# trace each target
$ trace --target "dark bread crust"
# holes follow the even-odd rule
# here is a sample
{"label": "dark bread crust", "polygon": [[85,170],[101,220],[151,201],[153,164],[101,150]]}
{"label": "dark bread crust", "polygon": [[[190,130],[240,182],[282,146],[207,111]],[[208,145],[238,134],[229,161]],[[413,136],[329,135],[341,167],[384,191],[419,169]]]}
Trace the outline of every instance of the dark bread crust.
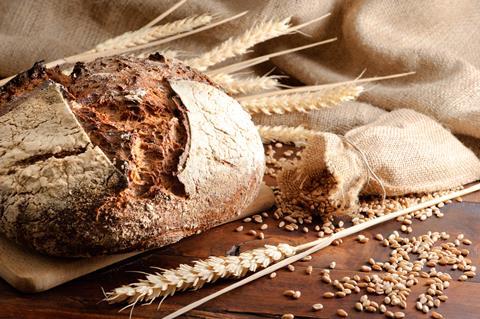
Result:
{"label": "dark bread crust", "polygon": [[[229,118],[230,115],[185,105],[169,84],[174,80],[192,80],[213,86],[206,76],[176,61],[167,60],[158,54],[146,59],[123,57],[101,58],[86,64],[77,64],[70,76],[63,75],[58,68],[46,70],[38,65],[28,72],[16,78],[0,90],[0,115],[8,113],[22,96],[33,94],[41,83],[53,81],[62,85],[71,110],[92,144],[100,149],[109,160],[115,172],[116,182],[108,181],[107,191],[94,201],[85,198],[85,188],[80,185],[68,185],[70,194],[65,205],[31,213],[20,209],[17,220],[0,223],[0,231],[16,241],[47,254],[59,256],[89,256],[161,247],[229,220],[243,210],[256,195],[264,170],[263,147],[252,123],[246,123],[247,116],[239,113],[242,119]],[[225,124],[235,128],[228,134],[218,127]],[[0,218],[8,209],[0,201]],[[15,235],[5,230],[14,223]],[[246,145],[236,146],[235,139]],[[191,113],[202,113],[200,119]],[[235,102],[234,110],[241,107]],[[208,145],[201,145],[206,139]]]}

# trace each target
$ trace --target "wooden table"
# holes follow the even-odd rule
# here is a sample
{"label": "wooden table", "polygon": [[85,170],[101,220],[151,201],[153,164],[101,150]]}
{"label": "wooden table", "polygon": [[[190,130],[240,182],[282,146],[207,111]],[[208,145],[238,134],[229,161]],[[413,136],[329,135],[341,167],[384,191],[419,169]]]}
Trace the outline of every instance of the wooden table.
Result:
{"label": "wooden table", "polygon": [[[233,230],[242,223],[246,230],[259,228],[258,224],[236,222],[228,224],[162,249],[147,253],[40,294],[30,295],[17,292],[4,282],[0,280],[0,318],[128,318],[130,312],[117,313],[121,306],[98,302],[103,298],[101,287],[106,290],[135,281],[140,275],[127,271],[149,271],[150,266],[168,268],[212,255],[223,255],[228,252],[249,250],[267,243],[286,242],[292,244],[302,243],[315,238],[315,233],[290,233],[276,227],[277,222],[268,217],[269,228],[265,232],[265,241],[255,239],[244,232],[238,233]],[[352,307],[361,295],[354,294],[341,299],[323,299],[322,294],[327,291],[331,291],[332,287],[320,281],[319,271],[335,260],[338,265],[332,272],[332,279],[358,274],[360,266],[366,263],[369,257],[384,261],[390,250],[372,239],[366,244],[360,244],[350,237],[337,247],[329,247],[315,254],[310,262],[296,262],[296,271],[280,270],[276,279],[264,278],[220,297],[189,313],[185,318],[278,318],[285,313],[292,313],[298,318],[338,318],[335,314],[336,308],[343,308],[350,313],[350,318],[386,318],[380,314],[357,313]],[[475,243],[469,247],[475,265],[480,266],[480,192],[466,196],[464,202],[446,205],[442,210],[446,215],[442,218],[433,217],[424,222],[414,221],[412,237],[429,231],[446,231],[454,235],[463,233]],[[465,282],[453,280],[446,292],[450,299],[437,310],[447,318],[480,318],[480,275]],[[184,292],[166,300],[158,312],[157,305],[137,306],[133,314],[133,318],[159,318],[232,282],[225,280],[208,286],[197,292]],[[419,284],[414,286],[405,311],[407,318],[431,318],[414,309],[416,297],[426,289],[421,280]],[[387,234],[399,228],[399,222],[393,221],[362,232],[370,237],[377,233]],[[298,300],[293,300],[281,295],[285,289],[301,290],[303,296]],[[322,303],[325,308],[318,312],[313,312],[310,307],[315,303]],[[308,264],[314,266],[313,274],[309,276],[304,272]],[[461,272],[450,272],[455,280]],[[373,295],[370,300],[381,300]]]}

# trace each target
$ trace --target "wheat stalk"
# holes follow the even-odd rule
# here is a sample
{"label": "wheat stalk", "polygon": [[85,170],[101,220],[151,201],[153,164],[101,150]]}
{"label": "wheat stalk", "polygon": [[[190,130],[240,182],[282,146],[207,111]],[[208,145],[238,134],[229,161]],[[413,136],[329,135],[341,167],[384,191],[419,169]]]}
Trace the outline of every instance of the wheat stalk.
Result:
{"label": "wheat stalk", "polygon": [[319,133],[305,128],[301,126],[294,127],[282,126],[273,126],[257,125],[256,127],[264,143],[269,143],[273,141],[276,141],[284,143],[295,143],[296,146],[305,146],[307,141],[312,137]]}
{"label": "wheat stalk", "polygon": [[165,270],[161,273],[147,274],[145,278],[134,283],[120,287],[106,293],[106,301],[110,303],[118,303],[126,301],[130,304],[123,309],[130,307],[134,307],[136,303],[147,302],[151,303],[158,298],[170,296],[179,291],[183,291],[189,289],[197,290],[207,283],[212,283],[221,278],[240,278],[245,276],[249,272],[254,272],[260,269],[265,268],[272,264],[288,257],[293,256],[296,252],[295,248],[287,244],[280,244],[277,246],[269,245],[241,253],[239,256],[231,256],[219,257],[211,256],[204,260],[200,260],[194,261],[193,266],[184,264],[174,269]]}
{"label": "wheat stalk", "polygon": [[105,41],[99,44],[93,49],[87,52],[90,53],[101,52],[111,50],[129,48],[144,44],[173,35],[189,31],[201,26],[208,24],[213,20],[213,16],[206,14],[190,17],[153,27],[145,28],[135,31],[131,31]]}
{"label": "wheat stalk", "polygon": [[218,291],[192,303],[164,317],[163,319],[174,319],[203,304],[233,290],[280,269],[320,250],[330,245],[335,240],[341,239],[382,223],[389,221],[412,212],[434,206],[440,203],[475,192],[480,190],[480,182],[465,189],[449,193],[445,195],[409,207],[350,227],[333,234],[326,238],[322,238],[293,247],[295,251],[295,254],[257,272]]}
{"label": "wheat stalk", "polygon": [[225,66],[217,69],[209,70],[205,73],[210,76],[221,73],[231,73],[265,62],[274,57],[275,57],[295,52],[303,50],[317,46],[330,43],[336,41],[338,38],[332,38],[326,40],[313,43],[306,45],[284,50],[268,54],[247,60]]}
{"label": "wheat stalk", "polygon": [[214,75],[210,78],[222,87],[226,91],[231,94],[242,94],[255,93],[268,90],[277,89],[282,85],[278,82],[279,76],[265,76],[259,77],[239,78],[229,74],[222,73]]}
{"label": "wheat stalk", "polygon": [[[87,62],[93,61],[98,58],[115,55],[128,53],[129,52],[141,50],[153,47],[198,33],[218,26],[239,18],[245,15],[247,11],[235,15],[192,30],[187,32],[182,33],[171,36],[148,43],[142,45],[138,45],[130,48],[114,49],[109,50],[100,52],[91,53],[85,52],[71,56],[62,58],[48,63],[45,66],[49,68],[66,63]],[[0,83],[1,86],[3,80]]]}
{"label": "wheat stalk", "polygon": [[174,5],[165,11],[154,19],[144,26],[141,28],[143,29],[151,27],[156,24],[174,11],[179,7],[183,5],[186,1],[187,0],[180,0]]}
{"label": "wheat stalk", "polygon": [[292,32],[290,25],[290,17],[280,20],[270,20],[259,23],[238,37],[232,37],[227,40],[218,46],[196,58],[185,61],[186,64],[199,70],[204,71],[210,66],[217,64],[229,58],[237,56],[246,53],[248,49],[257,44],[276,37]]}
{"label": "wheat stalk", "polygon": [[147,274],[145,278],[137,282],[117,288],[105,294],[105,300],[111,303],[129,302],[127,306],[122,309],[132,308],[139,302],[151,303],[160,297],[165,298],[172,295],[176,292],[188,289],[199,289],[206,283],[214,282],[220,278],[240,278],[251,272],[256,272],[245,278],[168,315],[163,319],[173,319],[219,296],[282,268],[328,246],[335,240],[347,237],[374,226],[407,214],[436,205],[443,202],[480,190],[480,183],[467,188],[447,194],[371,220],[355,225],[326,237],[295,246],[282,243],[276,246],[269,245],[242,253],[238,256],[216,257],[210,257],[205,260],[196,261],[193,266],[181,265],[175,269],[165,270],[161,273]]}
{"label": "wheat stalk", "polygon": [[270,96],[248,99],[241,102],[243,108],[250,113],[263,113],[268,115],[275,114],[283,114],[287,112],[306,112],[322,108],[334,106],[346,101],[351,101],[357,98],[363,90],[363,87],[350,84],[331,88],[314,92],[301,93],[281,95]]}

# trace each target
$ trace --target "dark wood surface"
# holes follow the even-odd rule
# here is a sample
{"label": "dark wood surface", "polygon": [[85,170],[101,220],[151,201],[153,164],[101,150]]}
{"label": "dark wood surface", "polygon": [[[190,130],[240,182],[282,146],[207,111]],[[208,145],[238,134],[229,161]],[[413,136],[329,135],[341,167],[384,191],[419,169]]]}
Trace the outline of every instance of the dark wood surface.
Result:
{"label": "dark wood surface", "polygon": [[[246,230],[259,228],[259,224],[230,223],[168,247],[144,254],[76,280],[46,292],[33,295],[19,293],[4,282],[0,280],[0,318],[128,318],[130,312],[117,313],[121,306],[100,302],[103,297],[101,287],[108,290],[134,281],[142,276],[128,271],[149,271],[150,266],[168,268],[212,255],[223,255],[237,246],[243,251],[269,243],[287,242],[293,245],[317,238],[315,233],[290,233],[276,227],[277,222],[269,217],[266,221],[270,227],[265,232],[266,238],[262,241],[243,233],[233,232],[238,225],[243,224]],[[335,314],[337,307],[349,311],[349,318],[386,318],[380,314],[358,313],[352,307],[361,295],[353,294],[343,299],[326,299],[322,297],[324,292],[331,291],[332,287],[320,281],[319,271],[335,260],[338,266],[331,273],[332,279],[359,274],[359,269],[371,256],[377,260],[384,260],[390,251],[374,239],[362,245],[349,236],[341,246],[327,248],[314,254],[312,261],[295,263],[296,271],[280,270],[276,279],[263,278],[220,297],[189,313],[185,318],[278,318],[285,313],[294,313],[296,318],[338,318]],[[446,215],[442,218],[433,217],[424,222],[414,221],[412,236],[432,231],[446,231],[453,235],[463,233],[475,243],[469,247],[474,265],[480,266],[480,192],[464,197],[464,202],[446,205],[442,210]],[[480,318],[480,276],[463,283],[456,280],[461,272],[449,271],[454,279],[446,292],[450,299],[437,310],[447,318]],[[157,305],[137,306],[133,313],[133,318],[160,318],[169,313],[217,290],[233,281],[224,280],[195,292],[184,292],[167,299],[158,312]],[[414,309],[416,297],[426,289],[421,280],[419,284],[414,286],[405,311],[407,318],[431,318]],[[376,233],[388,234],[400,227],[400,222],[392,221],[376,227],[362,233],[371,238]],[[281,295],[285,289],[301,290],[302,298],[293,300]],[[325,308],[321,311],[313,312],[310,307],[315,303],[322,303]],[[309,276],[304,271],[308,265],[314,266],[313,274]],[[446,267],[438,267],[441,271],[447,271]],[[380,300],[372,295],[371,300]]]}

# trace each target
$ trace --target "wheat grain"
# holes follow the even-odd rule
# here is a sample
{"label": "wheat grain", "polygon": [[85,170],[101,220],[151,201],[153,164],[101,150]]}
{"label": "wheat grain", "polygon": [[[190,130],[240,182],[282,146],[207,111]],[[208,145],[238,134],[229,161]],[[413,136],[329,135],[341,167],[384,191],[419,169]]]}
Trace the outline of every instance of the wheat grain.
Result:
{"label": "wheat grain", "polygon": [[269,143],[273,141],[279,141],[283,143],[294,143],[298,146],[304,146],[308,140],[318,133],[315,131],[303,128],[302,126],[295,127],[281,126],[270,126],[256,125],[257,129],[264,143]]}
{"label": "wheat grain", "polygon": [[205,14],[204,15],[194,16],[157,26],[147,28],[143,28],[139,30],[127,32],[116,37],[107,40],[95,46],[95,48],[87,52],[89,53],[93,53],[111,50],[129,48],[148,43],[160,39],[177,34],[189,31],[201,26],[209,24],[213,20],[213,16]]}
{"label": "wheat grain", "polygon": [[265,268],[271,264],[287,257],[293,256],[296,252],[295,248],[287,244],[279,244],[278,246],[266,245],[264,247],[244,252],[237,256],[216,257],[212,256],[204,260],[199,260],[194,262],[193,266],[183,264],[174,269],[166,270],[161,273],[148,274],[145,278],[134,283],[117,288],[110,292],[106,293],[105,300],[111,303],[128,302],[133,307],[136,303],[147,302],[153,302],[155,299],[172,295],[176,292],[191,289],[196,290],[201,288],[204,284],[214,282],[221,278],[239,278],[244,276],[249,272],[254,272],[258,269]]}
{"label": "wheat grain", "polygon": [[363,86],[349,85],[340,86],[313,92],[269,96],[242,100],[241,103],[242,107],[249,113],[263,113],[268,115],[275,114],[283,114],[287,112],[304,112],[337,105],[347,101],[351,101],[357,98],[363,90]]}
{"label": "wheat grain", "polygon": [[236,37],[232,37],[216,47],[196,58],[185,61],[187,65],[196,68],[201,71],[205,71],[209,67],[217,64],[229,58],[237,56],[246,53],[248,49],[257,44],[265,41],[291,32],[290,23],[290,17],[280,20],[270,20],[259,23],[241,35]]}
{"label": "wheat grain", "polygon": [[282,85],[278,82],[279,76],[264,76],[260,77],[240,78],[231,75],[229,74],[222,73],[214,75],[210,78],[217,83],[226,91],[231,94],[243,94],[256,93],[269,90],[277,89]]}

